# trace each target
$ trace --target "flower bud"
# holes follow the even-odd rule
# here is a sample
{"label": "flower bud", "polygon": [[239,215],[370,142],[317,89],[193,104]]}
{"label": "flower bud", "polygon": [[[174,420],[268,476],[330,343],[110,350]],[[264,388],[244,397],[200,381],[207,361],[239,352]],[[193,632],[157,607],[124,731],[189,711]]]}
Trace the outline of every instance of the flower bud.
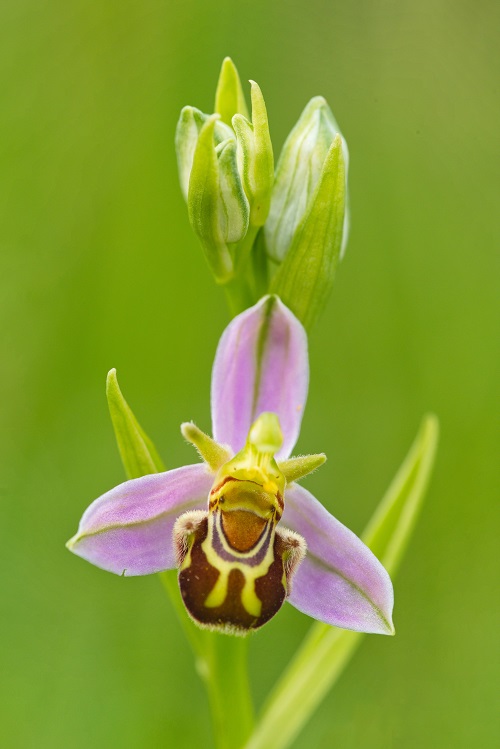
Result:
{"label": "flower bud", "polygon": [[191,225],[200,240],[212,271],[218,283],[227,284],[240,274],[248,259],[259,228],[264,224],[269,211],[274,174],[274,164],[265,104],[257,83],[251,82],[252,118],[250,122],[238,72],[229,57],[223,63],[217,87],[215,103],[216,114],[208,115],[193,107],[186,107],[182,110],[176,133],[176,149],[181,187],[187,203]]}
{"label": "flower bud", "polygon": [[324,98],[318,97],[310,101],[286,142],[279,160],[270,213],[264,230],[267,250],[271,259],[280,264],[269,290],[280,296],[306,327],[310,327],[321,312],[332,287],[336,266],[346,241],[347,148]]}
{"label": "flower bud", "polygon": [[[308,104],[285,142],[278,163],[269,216],[265,228],[265,235],[267,250],[270,258],[276,262],[281,263],[290,247],[297,228],[306,215],[323,170],[326,159],[335,137],[340,131],[331,111],[323,97],[315,97]],[[345,141],[342,137],[342,144],[347,183],[348,149]],[[344,218],[341,254],[347,241],[347,213]]]}
{"label": "flower bud", "polygon": [[[175,141],[180,184],[185,200],[188,200],[189,181],[193,163],[194,154],[200,133],[203,127],[211,117],[193,106],[187,106],[182,109],[176,130]],[[214,144],[218,145],[228,138],[234,138],[234,133],[231,128],[217,119],[214,126]]]}
{"label": "flower bud", "polygon": [[233,131],[219,120],[219,115],[208,116],[192,108],[184,108],[177,131],[177,151],[181,184],[187,196],[189,217],[193,229],[199,238],[212,271],[217,281],[223,283],[230,279],[234,269],[230,247],[245,237],[248,228],[249,207],[237,166],[236,141]]}

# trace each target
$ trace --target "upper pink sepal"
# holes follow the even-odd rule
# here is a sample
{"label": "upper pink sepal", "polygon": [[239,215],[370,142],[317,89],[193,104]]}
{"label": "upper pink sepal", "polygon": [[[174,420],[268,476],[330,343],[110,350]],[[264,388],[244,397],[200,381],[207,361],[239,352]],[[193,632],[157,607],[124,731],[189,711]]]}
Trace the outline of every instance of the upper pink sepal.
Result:
{"label": "upper pink sepal", "polygon": [[307,396],[309,376],[307,341],[306,333],[301,323],[277,296],[267,296],[260,300],[256,305],[237,316],[226,328],[219,343],[213,368],[211,396],[213,435],[218,443],[228,444],[235,453],[243,448],[251,425],[262,412],[274,412],[278,417],[284,437],[283,445],[276,457],[280,460],[289,456],[297,440]]}

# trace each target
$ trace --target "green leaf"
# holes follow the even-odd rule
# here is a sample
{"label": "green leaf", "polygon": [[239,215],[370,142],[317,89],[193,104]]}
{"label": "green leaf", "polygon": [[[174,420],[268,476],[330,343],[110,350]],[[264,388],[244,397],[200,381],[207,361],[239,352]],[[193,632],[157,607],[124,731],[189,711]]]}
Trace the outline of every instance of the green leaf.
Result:
{"label": "green leaf", "polygon": [[[311,716],[313,712],[339,677],[365,635],[338,629],[318,622],[313,624],[304,642],[270,696],[252,736],[244,749],[284,749],[289,746]],[[438,439],[438,422],[435,416],[429,415],[424,418],[416,439],[390,487],[368,525],[362,538],[380,559],[391,575],[395,573],[409,541],[423,501],[433,467]]]}
{"label": "green leaf", "polygon": [[108,373],[106,385],[106,392],[110,414],[119,450],[126,474],[129,479],[136,478],[152,473],[165,471],[164,466],[155,447],[138,422],[123,396],[118,384],[115,368]]}
{"label": "green leaf", "polygon": [[239,75],[236,67],[230,57],[226,57],[223,61],[217,86],[214,111],[220,115],[223,122],[231,126],[232,117],[236,114],[240,114],[244,116],[248,119],[249,115]]}
{"label": "green leaf", "polygon": [[382,562],[392,576],[396,573],[418,518],[432,472],[438,440],[439,426],[437,417],[431,414],[424,417],[420,430],[406,458],[362,535],[362,539]]}

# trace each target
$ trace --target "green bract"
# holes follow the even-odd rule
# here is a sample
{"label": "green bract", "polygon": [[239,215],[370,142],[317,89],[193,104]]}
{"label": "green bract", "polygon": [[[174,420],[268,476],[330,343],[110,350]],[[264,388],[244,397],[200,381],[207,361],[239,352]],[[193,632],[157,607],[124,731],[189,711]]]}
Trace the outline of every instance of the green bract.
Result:
{"label": "green bract", "polygon": [[238,72],[231,58],[226,57],[223,62],[217,86],[215,101],[215,112],[220,114],[222,121],[231,126],[234,114],[241,114],[248,118],[249,114]]}
{"label": "green bract", "polygon": [[[306,215],[315,191],[324,169],[327,157],[337,134],[341,135],[346,182],[347,186],[348,150],[335,119],[327,103],[322,96],[312,98],[303,111],[297,123],[290,133],[284,145],[278,161],[270,211],[265,230],[265,235],[268,254],[274,261],[281,263],[290,247],[297,228]],[[347,225],[343,229],[342,251],[347,240]]]}
{"label": "green bract", "polygon": [[238,149],[238,165],[243,178],[245,190],[250,202],[251,209],[250,220],[253,226],[258,227],[263,226],[269,213],[274,176],[274,162],[266,109],[261,90],[255,82],[251,80],[252,122],[239,113],[234,116],[232,122],[237,137]]}
{"label": "green bract", "polygon": [[241,241],[247,232],[249,211],[248,202],[243,190],[236,163],[236,145],[234,139],[228,138],[216,147],[215,133],[216,114],[208,119],[200,132],[194,153],[188,192],[188,209],[191,225],[201,241],[208,261],[218,282],[225,282],[231,278],[233,271],[233,262],[229,245]]}
{"label": "green bract", "polygon": [[[185,200],[188,201],[189,184],[194,155],[200,133],[204,125],[210,120],[210,116],[191,106],[187,106],[182,109],[177,126],[175,140],[180,184]],[[218,145],[229,138],[235,138],[232,129],[219,120],[216,120],[213,131],[214,143]]]}
{"label": "green bract", "polygon": [[321,312],[332,287],[337,262],[345,245],[347,236],[346,204],[347,184],[347,148],[326,101],[321,97],[316,97],[308,104],[286,142],[279,160],[269,217],[265,227],[266,246],[269,257],[280,265],[271,285],[271,290],[279,295],[308,328]]}

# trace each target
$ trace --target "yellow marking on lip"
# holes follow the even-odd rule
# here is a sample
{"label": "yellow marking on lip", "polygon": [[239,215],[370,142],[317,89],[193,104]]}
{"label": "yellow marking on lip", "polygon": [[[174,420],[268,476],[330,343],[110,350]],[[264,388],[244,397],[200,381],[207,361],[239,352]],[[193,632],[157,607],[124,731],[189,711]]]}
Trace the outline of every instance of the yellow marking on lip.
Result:
{"label": "yellow marking on lip", "polygon": [[245,583],[241,595],[241,603],[248,613],[258,618],[261,614],[262,608],[262,604],[255,591],[255,579],[249,579],[245,575]]}
{"label": "yellow marking on lip", "polygon": [[188,549],[185,555],[183,562],[179,568],[179,572],[189,568],[192,562],[192,551],[194,543],[194,536],[189,542]]}
{"label": "yellow marking on lip", "polygon": [[[217,567],[220,574],[214,586],[204,602],[205,607],[210,608],[216,608],[223,605],[226,599],[228,591],[228,583],[230,570]],[[255,578],[249,577],[243,571],[245,583],[241,593],[241,602],[246,611],[251,615],[257,618],[260,616],[262,609],[262,604],[255,591]]]}
{"label": "yellow marking on lip", "polygon": [[[255,591],[255,581],[260,577],[266,575],[274,560],[274,531],[268,541],[268,547],[264,558],[256,567],[251,567],[244,561],[247,554],[239,553],[227,546],[223,533],[221,539],[224,547],[237,557],[241,556],[241,562],[236,559],[229,562],[219,557],[213,546],[215,516],[211,513],[208,518],[208,533],[202,544],[202,548],[209,564],[220,573],[214,586],[204,601],[204,605],[208,608],[215,608],[223,605],[228,593],[228,586],[229,574],[234,568],[241,571],[245,581],[241,596],[241,603],[249,614],[258,618],[261,614],[262,604]],[[263,533],[261,541],[251,550],[254,554],[258,549],[260,544],[265,543],[265,537]]]}
{"label": "yellow marking on lip", "polygon": [[204,605],[209,608],[215,608],[221,606],[226,599],[228,586],[228,570],[217,566],[219,572],[219,576],[214,586],[204,602]]}

